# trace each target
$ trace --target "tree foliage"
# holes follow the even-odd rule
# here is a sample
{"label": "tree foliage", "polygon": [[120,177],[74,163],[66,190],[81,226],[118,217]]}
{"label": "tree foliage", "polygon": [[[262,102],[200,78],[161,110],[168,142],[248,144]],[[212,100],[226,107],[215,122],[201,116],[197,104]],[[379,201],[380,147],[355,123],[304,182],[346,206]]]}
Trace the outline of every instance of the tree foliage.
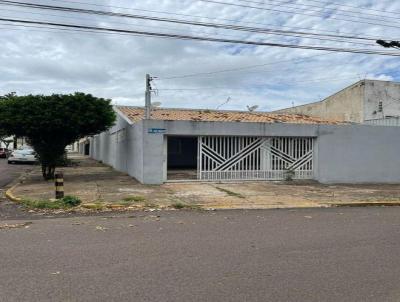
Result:
{"label": "tree foliage", "polygon": [[83,137],[93,135],[106,130],[112,126],[115,120],[115,114],[112,108],[111,101],[101,98],[97,98],[89,94],[79,93],[65,95],[55,94],[47,96],[43,95],[36,95],[18,96],[13,93],[0,97],[0,128],[7,135],[14,135],[18,137],[25,137],[30,145],[32,146],[38,155],[42,167],[43,177],[46,179],[54,178],[54,172],[58,161],[64,155],[66,146]]}

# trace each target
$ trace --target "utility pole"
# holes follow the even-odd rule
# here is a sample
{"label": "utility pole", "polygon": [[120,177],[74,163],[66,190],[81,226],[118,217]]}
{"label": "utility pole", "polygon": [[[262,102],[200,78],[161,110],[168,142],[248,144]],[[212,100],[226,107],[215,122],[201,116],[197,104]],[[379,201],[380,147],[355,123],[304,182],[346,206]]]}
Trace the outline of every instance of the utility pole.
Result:
{"label": "utility pole", "polygon": [[151,119],[151,89],[152,91],[151,83],[152,79],[150,75],[148,74],[146,74],[146,81],[145,100],[145,119]]}

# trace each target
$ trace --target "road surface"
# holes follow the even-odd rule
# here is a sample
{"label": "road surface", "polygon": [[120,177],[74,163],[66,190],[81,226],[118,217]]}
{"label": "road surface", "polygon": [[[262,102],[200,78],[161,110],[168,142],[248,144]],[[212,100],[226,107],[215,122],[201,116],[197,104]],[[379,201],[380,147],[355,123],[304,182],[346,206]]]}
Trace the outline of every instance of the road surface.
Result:
{"label": "road surface", "polygon": [[143,212],[104,217],[83,217],[23,220],[3,220],[0,225],[29,222],[33,223],[13,229],[0,229],[0,301],[165,301],[175,302],[180,301],[295,301],[364,301],[400,301],[400,207],[386,208],[356,208],[277,210],[227,211],[206,212],[192,211]]}
{"label": "road surface", "polygon": [[31,168],[31,165],[10,165],[7,163],[7,159],[1,158],[0,159],[0,188],[4,187],[8,184],[23,171],[27,170]]}
{"label": "road surface", "polygon": [[[30,165],[10,165],[7,163],[7,159],[0,158],[0,219],[12,218],[27,217],[28,215],[23,211],[21,211],[19,207],[15,204],[11,202],[8,202],[4,195],[5,190],[7,185],[8,185],[22,173],[22,172],[30,170],[33,167]],[[2,301],[1,298],[1,292],[0,295],[0,301]]]}

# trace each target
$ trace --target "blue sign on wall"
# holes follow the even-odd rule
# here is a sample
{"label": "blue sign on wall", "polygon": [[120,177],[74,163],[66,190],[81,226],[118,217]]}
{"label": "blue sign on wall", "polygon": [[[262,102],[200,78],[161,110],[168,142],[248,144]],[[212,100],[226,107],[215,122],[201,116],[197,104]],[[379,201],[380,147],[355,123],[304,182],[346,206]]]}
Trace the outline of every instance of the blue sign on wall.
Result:
{"label": "blue sign on wall", "polygon": [[148,133],[153,134],[162,134],[166,133],[166,129],[162,128],[149,128],[148,131]]}

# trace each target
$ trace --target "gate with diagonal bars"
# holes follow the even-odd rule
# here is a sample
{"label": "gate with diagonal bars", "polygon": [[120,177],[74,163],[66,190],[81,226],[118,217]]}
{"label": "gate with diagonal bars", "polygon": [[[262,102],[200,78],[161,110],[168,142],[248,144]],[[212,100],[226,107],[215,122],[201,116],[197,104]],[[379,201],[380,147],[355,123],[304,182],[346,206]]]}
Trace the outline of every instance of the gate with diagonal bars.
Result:
{"label": "gate with diagonal bars", "polygon": [[297,179],[313,179],[313,152],[314,138],[310,137],[249,137],[227,136],[202,136],[198,138],[198,179],[214,181],[223,180],[282,180],[290,178]]}

